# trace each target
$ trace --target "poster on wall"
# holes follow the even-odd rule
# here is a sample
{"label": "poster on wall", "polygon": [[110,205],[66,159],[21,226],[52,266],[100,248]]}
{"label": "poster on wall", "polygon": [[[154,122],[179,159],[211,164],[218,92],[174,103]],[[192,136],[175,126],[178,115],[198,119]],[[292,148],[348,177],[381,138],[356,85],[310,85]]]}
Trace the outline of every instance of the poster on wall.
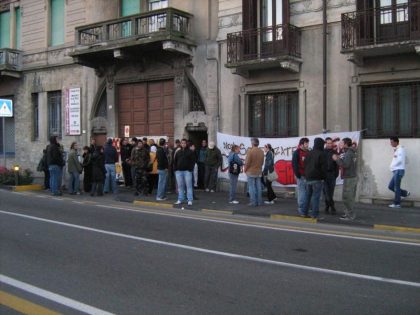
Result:
{"label": "poster on wall", "polygon": [[[296,186],[296,182],[293,171],[292,164],[292,154],[297,148],[299,141],[302,137],[295,137],[291,138],[259,138],[259,146],[262,150],[268,142],[274,150],[274,154],[275,170],[278,174],[278,178],[277,182],[273,182],[273,186]],[[223,158],[222,172],[219,172],[218,178],[222,178],[229,179],[229,175],[228,171],[229,167],[228,161],[228,157],[232,147],[235,144],[240,147],[239,157],[245,162],[247,152],[251,147],[251,137],[245,137],[229,135],[230,134],[217,133],[217,141],[218,147],[221,151]],[[352,132],[343,132],[325,133],[316,135],[306,136],[310,141],[309,147],[312,148],[314,140],[317,136],[323,139],[329,137],[333,139],[335,149],[339,154],[343,152],[343,149],[341,140],[346,137],[350,138],[355,146],[359,146],[360,136],[360,131],[356,131]],[[240,172],[239,181],[247,182],[246,174]],[[337,179],[337,184],[342,184],[341,175]]]}
{"label": "poster on wall", "polygon": [[81,97],[80,88],[72,88],[66,90],[66,135],[72,136],[73,135],[81,135]]}

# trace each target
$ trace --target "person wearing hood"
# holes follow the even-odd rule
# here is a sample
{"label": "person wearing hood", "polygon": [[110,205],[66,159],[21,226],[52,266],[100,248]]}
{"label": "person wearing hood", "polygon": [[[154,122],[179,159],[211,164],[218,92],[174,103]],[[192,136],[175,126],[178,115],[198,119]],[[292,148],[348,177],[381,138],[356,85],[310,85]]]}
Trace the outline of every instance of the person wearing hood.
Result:
{"label": "person wearing hood", "polygon": [[222,158],[221,151],[217,147],[213,141],[210,141],[208,147],[205,162],[205,192],[215,192],[217,183],[217,176],[219,167],[221,167],[222,163]]}
{"label": "person wearing hood", "polygon": [[116,173],[115,163],[119,162],[118,161],[118,153],[112,142],[113,142],[112,138],[108,138],[108,139],[104,147],[104,154],[106,174],[104,188],[104,193],[108,193],[111,189],[114,194],[118,193],[117,192]]}
{"label": "person wearing hood", "polygon": [[319,210],[320,198],[323,186],[323,182],[326,177],[327,167],[327,162],[326,157],[324,151],[324,140],[321,138],[315,138],[314,143],[313,150],[309,152],[304,162],[304,169],[307,187],[306,192],[306,204],[304,210],[303,216],[307,217],[310,206],[312,210],[311,217],[313,218],[317,218],[319,214]]}
{"label": "person wearing hood", "polygon": [[357,160],[356,149],[352,145],[352,140],[349,138],[345,138],[341,141],[343,141],[344,153],[341,158],[339,155],[333,155],[332,157],[343,170],[342,175],[344,181],[343,186],[342,198],[344,205],[344,214],[339,219],[348,221],[350,220],[354,220],[356,216],[353,211],[354,203],[356,195],[357,183]]}

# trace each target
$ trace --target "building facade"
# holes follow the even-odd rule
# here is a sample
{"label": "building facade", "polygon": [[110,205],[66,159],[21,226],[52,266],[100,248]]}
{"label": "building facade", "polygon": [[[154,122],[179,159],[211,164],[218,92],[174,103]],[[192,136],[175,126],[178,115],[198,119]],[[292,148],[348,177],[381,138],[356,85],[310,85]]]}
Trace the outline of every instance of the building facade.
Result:
{"label": "building facade", "polygon": [[[410,200],[420,201],[420,190],[415,187],[420,172],[420,101],[420,61],[417,52],[420,46],[420,23],[416,2],[398,2],[387,0],[329,1],[259,0],[2,0],[0,6],[0,98],[13,98],[15,117],[6,119],[4,135],[7,143],[0,153],[6,152],[8,166],[17,163],[26,168],[35,168],[50,135],[60,135],[66,149],[74,140],[85,146],[91,136],[123,137],[128,132],[130,136],[166,136],[171,139],[187,137],[198,143],[202,139],[215,140],[217,131],[234,135],[268,137],[295,137],[329,131],[364,130],[359,152],[360,159],[359,199],[369,201],[390,196],[386,184],[390,177],[388,166],[393,155],[387,137],[397,134],[408,151],[408,166],[403,185],[413,192]],[[72,104],[72,96],[76,95],[76,104]]]}

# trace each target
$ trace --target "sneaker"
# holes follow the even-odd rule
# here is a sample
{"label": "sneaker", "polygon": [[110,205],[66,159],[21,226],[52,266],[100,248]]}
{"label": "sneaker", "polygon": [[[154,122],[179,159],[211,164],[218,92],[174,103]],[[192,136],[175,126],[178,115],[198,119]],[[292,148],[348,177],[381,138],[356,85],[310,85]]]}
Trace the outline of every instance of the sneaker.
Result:
{"label": "sneaker", "polygon": [[187,205],[190,206],[194,205],[193,204],[193,202],[192,201],[188,201]]}
{"label": "sneaker", "polygon": [[277,201],[278,200],[276,196],[272,201]]}
{"label": "sneaker", "polygon": [[209,192],[210,191],[207,187],[205,190],[205,192]]}
{"label": "sneaker", "polygon": [[350,217],[349,217],[345,215],[341,215],[343,216],[340,216],[340,220],[347,221],[351,221],[355,219]]}
{"label": "sneaker", "polygon": [[239,204],[239,201],[235,200],[228,202],[231,204]]}
{"label": "sneaker", "polygon": [[274,201],[264,201],[265,204],[274,204]]}
{"label": "sneaker", "polygon": [[408,191],[407,190],[407,195],[404,197],[402,198],[406,198],[410,196],[412,194]]}
{"label": "sneaker", "polygon": [[212,189],[212,190],[209,191],[212,193],[216,192]]}
{"label": "sneaker", "polygon": [[175,205],[179,205],[183,203],[179,200],[178,200],[173,204]]}
{"label": "sneaker", "polygon": [[401,208],[401,206],[397,204],[390,204],[389,207],[392,208]]}
{"label": "sneaker", "polygon": [[164,201],[168,199],[166,197],[162,198],[158,198],[160,197],[156,198],[156,201]]}

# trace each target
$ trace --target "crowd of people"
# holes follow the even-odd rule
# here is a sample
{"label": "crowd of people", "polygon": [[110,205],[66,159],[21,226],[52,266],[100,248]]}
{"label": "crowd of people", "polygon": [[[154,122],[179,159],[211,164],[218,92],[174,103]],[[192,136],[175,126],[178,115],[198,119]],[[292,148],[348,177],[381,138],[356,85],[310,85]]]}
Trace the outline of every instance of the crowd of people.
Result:
{"label": "crowd of people", "polygon": [[[97,145],[93,137],[90,146],[83,147],[83,155],[79,156],[77,142],[72,143],[65,162],[63,147],[56,136],[52,136],[38,166],[38,171],[44,172],[44,186],[54,195],[62,195],[62,173],[67,161],[68,183],[68,192],[74,195],[81,194],[80,176],[83,172],[83,191],[93,196],[101,196],[108,193],[117,194],[118,190],[116,171],[116,164],[121,160],[124,185],[133,189],[136,196],[150,196],[156,189],[156,201],[166,200],[168,192],[178,192],[176,204],[186,203],[191,206],[196,197],[193,189],[202,189],[206,192],[212,193],[216,191],[218,172],[223,164],[222,154],[213,141],[202,141],[199,149],[188,139],[176,140],[174,145],[162,137],[156,145],[153,139],[122,138],[120,143],[118,152],[113,143],[113,138],[108,138],[104,146]],[[349,138],[342,139],[339,149],[330,137],[324,139],[316,137],[311,150],[309,138],[300,138],[297,148],[292,155],[292,165],[296,183],[298,213],[303,217],[317,218],[319,214],[321,194],[325,202],[325,214],[337,214],[334,199],[334,192],[337,178],[340,174],[343,181],[342,199],[344,206],[344,214],[339,219],[346,220],[354,220],[356,216],[353,209],[356,195],[357,181],[357,145]],[[275,153],[270,143],[265,144],[263,150],[259,146],[259,138],[251,138],[251,147],[247,152],[245,162],[239,157],[240,147],[234,144],[228,157],[228,169],[230,186],[228,202],[232,204],[240,203],[236,197],[237,185],[240,173],[246,173],[249,202],[249,206],[259,206],[263,204],[273,204],[277,198],[272,186],[277,177],[275,170]],[[410,196],[410,192],[401,188],[401,180],[404,175],[406,154],[397,137],[391,137],[390,143],[394,150],[391,168],[393,175],[388,187],[395,195],[394,202],[389,206],[398,209],[401,205],[401,198]],[[267,190],[267,199],[263,203],[262,196],[263,185]]]}

